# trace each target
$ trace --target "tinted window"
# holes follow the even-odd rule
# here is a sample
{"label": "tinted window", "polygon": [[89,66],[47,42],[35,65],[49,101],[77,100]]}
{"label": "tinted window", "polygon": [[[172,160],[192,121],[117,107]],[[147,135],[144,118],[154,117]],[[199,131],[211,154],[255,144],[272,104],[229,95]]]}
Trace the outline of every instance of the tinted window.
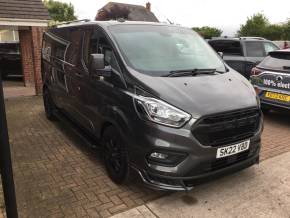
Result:
{"label": "tinted window", "polygon": [[258,41],[251,41],[249,42],[245,42],[247,56],[250,57],[265,57],[266,55],[264,47],[262,42]]}
{"label": "tinted window", "polygon": [[98,46],[98,53],[104,54],[105,64],[105,66],[109,66],[109,65],[116,70],[120,72],[120,69],[116,58],[111,45],[105,36],[102,35],[104,34],[101,34],[99,39]]}
{"label": "tinted window", "polygon": [[74,65],[78,66],[80,63],[80,54],[82,47],[82,40],[83,32],[76,29],[77,30],[71,30],[70,33],[70,43],[66,54],[65,61]]}
{"label": "tinted window", "polygon": [[100,32],[95,30],[90,35],[88,32],[86,41],[84,45],[84,59],[87,65],[90,63],[90,55],[93,54],[99,53],[100,54],[104,54],[105,64],[105,66],[110,66],[118,71],[120,71],[118,64],[111,45],[110,43],[104,35],[104,34]]}
{"label": "tinted window", "polygon": [[224,55],[238,55],[242,56],[243,55],[241,45],[239,41],[223,40],[219,40],[221,41],[209,41],[209,44],[213,47],[216,52],[223,52]]}
{"label": "tinted window", "polygon": [[84,42],[84,53],[83,57],[86,64],[88,65],[90,57],[90,54],[94,54],[97,53],[98,35],[98,31],[93,31],[91,32],[87,32]]}
{"label": "tinted window", "polygon": [[265,68],[267,68],[281,70],[285,71],[290,72],[290,53],[284,53],[280,52],[282,53],[272,53],[261,62],[259,66]]}
{"label": "tinted window", "polygon": [[184,28],[172,26],[150,25],[117,25],[109,27],[119,47],[124,58],[129,66],[142,73],[158,76],[167,75],[170,71],[194,69],[197,68],[201,69],[208,68],[213,68],[221,71],[225,71],[225,66],[218,56],[200,36],[192,30]]}
{"label": "tinted window", "polygon": [[54,63],[54,67],[59,84],[65,86],[65,77],[64,73],[63,68],[64,63],[63,62],[65,57],[65,51],[67,47],[67,44],[64,42],[58,41],[54,41],[51,51],[52,60]]}

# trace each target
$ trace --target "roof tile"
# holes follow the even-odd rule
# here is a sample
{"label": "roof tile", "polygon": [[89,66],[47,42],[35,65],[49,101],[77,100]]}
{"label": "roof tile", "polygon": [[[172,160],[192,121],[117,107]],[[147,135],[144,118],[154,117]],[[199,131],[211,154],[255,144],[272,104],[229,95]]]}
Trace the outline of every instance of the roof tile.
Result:
{"label": "roof tile", "polygon": [[25,19],[29,19],[46,20],[50,20],[50,17],[48,11],[43,4],[41,0],[8,0],[10,1],[4,0],[0,0],[0,18],[4,18]]}

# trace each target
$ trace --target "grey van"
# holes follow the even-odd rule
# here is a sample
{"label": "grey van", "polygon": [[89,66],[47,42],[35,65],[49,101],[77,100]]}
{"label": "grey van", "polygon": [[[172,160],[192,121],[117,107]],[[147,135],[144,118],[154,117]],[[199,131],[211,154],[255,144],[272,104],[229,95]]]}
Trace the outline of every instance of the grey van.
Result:
{"label": "grey van", "polygon": [[73,23],[50,29],[43,35],[42,62],[43,94],[46,117],[51,120],[60,112],[65,114],[79,126],[88,136],[101,143],[104,161],[108,174],[113,181],[119,184],[125,182],[131,172],[137,172],[141,179],[152,188],[172,190],[187,190],[201,182],[246,168],[259,162],[259,157],[263,119],[258,98],[251,84],[242,76],[227,66],[211,47],[196,33],[188,28],[158,23],[106,21],[96,22]]}

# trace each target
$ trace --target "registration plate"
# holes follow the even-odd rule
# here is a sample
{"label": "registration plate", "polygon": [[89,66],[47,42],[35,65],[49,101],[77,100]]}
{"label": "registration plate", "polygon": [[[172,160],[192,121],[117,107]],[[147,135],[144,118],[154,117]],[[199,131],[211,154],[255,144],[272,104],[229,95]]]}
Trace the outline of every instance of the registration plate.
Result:
{"label": "registration plate", "polygon": [[277,93],[270,92],[266,92],[265,97],[271,99],[273,99],[285,102],[290,102],[290,95],[281,94]]}
{"label": "registration plate", "polygon": [[221,158],[229,156],[240,153],[249,149],[250,141],[251,140],[247,140],[233,145],[222,147],[217,149],[217,153],[216,158]]}

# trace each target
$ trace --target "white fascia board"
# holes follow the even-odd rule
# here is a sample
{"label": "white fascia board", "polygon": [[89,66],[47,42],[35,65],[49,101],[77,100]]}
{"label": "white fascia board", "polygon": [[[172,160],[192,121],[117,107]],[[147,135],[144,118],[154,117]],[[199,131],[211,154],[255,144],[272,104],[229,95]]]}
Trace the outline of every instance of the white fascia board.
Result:
{"label": "white fascia board", "polygon": [[49,20],[45,20],[31,19],[22,19],[4,18],[0,18],[0,26],[33,26],[44,27],[48,26],[48,24]]}

